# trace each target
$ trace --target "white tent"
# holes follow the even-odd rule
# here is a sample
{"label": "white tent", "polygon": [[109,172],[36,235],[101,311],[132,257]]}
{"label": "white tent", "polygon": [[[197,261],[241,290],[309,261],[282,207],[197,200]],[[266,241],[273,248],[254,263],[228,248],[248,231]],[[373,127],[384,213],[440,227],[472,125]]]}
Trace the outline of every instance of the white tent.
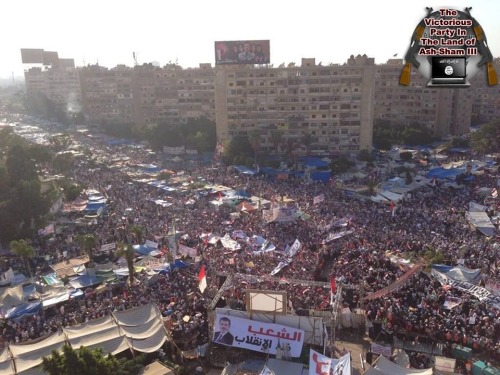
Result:
{"label": "white tent", "polygon": [[364,375],[408,375],[412,374],[421,375],[433,375],[433,369],[423,369],[423,370],[408,368],[403,367],[396,364],[383,356],[380,356],[373,365],[372,367],[365,371]]}
{"label": "white tent", "polygon": [[60,350],[66,341],[74,348],[85,346],[91,348],[101,347],[105,354],[109,353],[116,354],[131,348],[141,352],[151,353],[159,349],[167,339],[161,316],[158,312],[157,307],[152,304],[142,306],[128,310],[114,313],[108,316],[75,326],[63,328],[61,332],[55,333],[47,338],[30,344],[11,345],[0,353],[0,373],[15,374],[14,369],[19,373],[33,369],[42,363],[42,356],[49,356],[53,350]]}

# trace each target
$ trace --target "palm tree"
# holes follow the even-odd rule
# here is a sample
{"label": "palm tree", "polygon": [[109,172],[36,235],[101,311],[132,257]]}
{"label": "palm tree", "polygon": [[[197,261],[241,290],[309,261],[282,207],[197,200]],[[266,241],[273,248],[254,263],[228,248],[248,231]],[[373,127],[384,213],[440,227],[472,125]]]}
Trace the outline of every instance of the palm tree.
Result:
{"label": "palm tree", "polygon": [[116,251],[117,256],[122,256],[125,258],[129,272],[129,278],[130,286],[134,285],[133,284],[134,278],[134,273],[135,271],[134,266],[135,252],[133,246],[130,244],[126,244],[122,242],[121,242],[117,244],[117,253]]}
{"label": "palm tree", "polygon": [[25,268],[28,272],[31,278],[33,277],[29,263],[29,258],[33,258],[36,255],[33,247],[28,244],[25,240],[22,239],[17,241],[15,240],[10,242],[11,252],[15,255],[19,257],[23,260]]}
{"label": "palm tree", "polygon": [[83,235],[80,235],[76,236],[75,240],[78,244],[81,250],[85,251],[89,257],[89,261],[92,262],[93,258],[93,250],[96,243],[97,242],[95,236],[91,234],[87,234]]}
{"label": "palm tree", "polygon": [[131,225],[129,228],[129,230],[135,235],[138,244],[141,244],[143,239],[143,229],[141,226],[135,225]]}

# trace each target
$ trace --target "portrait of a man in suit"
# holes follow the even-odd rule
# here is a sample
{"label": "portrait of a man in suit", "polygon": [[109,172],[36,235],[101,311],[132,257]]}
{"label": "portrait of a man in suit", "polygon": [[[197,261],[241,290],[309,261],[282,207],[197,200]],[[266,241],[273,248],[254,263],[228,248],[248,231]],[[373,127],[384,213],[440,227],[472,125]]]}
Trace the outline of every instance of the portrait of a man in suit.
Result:
{"label": "portrait of a man in suit", "polygon": [[214,332],[213,342],[222,344],[227,345],[232,345],[234,340],[234,336],[229,332],[231,324],[231,320],[230,319],[226,317],[222,317],[219,321],[219,331]]}

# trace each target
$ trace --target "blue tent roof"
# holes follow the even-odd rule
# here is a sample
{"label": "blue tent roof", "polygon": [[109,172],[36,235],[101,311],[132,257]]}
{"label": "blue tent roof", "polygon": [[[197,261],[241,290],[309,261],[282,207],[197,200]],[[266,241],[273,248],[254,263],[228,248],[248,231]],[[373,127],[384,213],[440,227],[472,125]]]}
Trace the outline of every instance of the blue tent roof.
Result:
{"label": "blue tent roof", "polygon": [[312,171],[310,177],[311,175],[311,180],[315,181],[328,182],[330,179],[330,171]]}
{"label": "blue tent roof", "polygon": [[92,277],[88,275],[84,275],[77,277],[69,282],[69,283],[73,288],[78,289],[86,288],[91,286],[96,285],[101,283],[101,281],[95,277]]}
{"label": "blue tent roof", "polygon": [[430,170],[427,175],[427,177],[431,178],[435,177],[441,179],[453,179],[457,176],[461,174],[466,172],[465,168],[455,168],[445,169],[441,167],[439,167]]}
{"label": "blue tent roof", "polygon": [[42,306],[42,302],[38,301],[37,302],[27,303],[20,305],[9,310],[7,312],[5,315],[5,318],[10,319],[15,319],[21,317],[26,314],[34,314],[38,312],[41,308]]}
{"label": "blue tent roof", "polygon": [[302,162],[305,167],[328,167],[329,165],[329,163],[319,158],[309,157],[302,159]]}

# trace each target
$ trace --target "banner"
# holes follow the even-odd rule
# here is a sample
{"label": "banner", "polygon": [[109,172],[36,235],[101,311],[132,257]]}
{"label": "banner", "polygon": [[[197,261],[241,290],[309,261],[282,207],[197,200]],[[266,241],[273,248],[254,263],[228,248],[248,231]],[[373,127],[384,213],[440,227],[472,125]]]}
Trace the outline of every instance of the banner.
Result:
{"label": "banner", "polygon": [[406,283],[413,275],[421,270],[422,266],[421,264],[416,264],[411,268],[404,274],[393,283],[388,286],[373,293],[363,299],[368,300],[380,298],[398,289]]}
{"label": "banner", "polygon": [[322,242],[324,243],[328,243],[334,240],[341,238],[345,236],[353,233],[353,230],[348,230],[350,231],[343,231],[336,233],[330,233],[327,238]]}
{"label": "banner", "polygon": [[288,258],[287,259],[280,261],[273,271],[271,271],[270,275],[273,276],[280,272],[282,269],[289,265],[292,261],[292,259]]}
{"label": "banner", "polygon": [[324,201],[325,197],[324,194],[321,194],[313,198],[313,204],[315,205],[320,203]]}
{"label": "banner", "polygon": [[332,359],[332,363],[331,365],[332,369],[330,373],[330,375],[351,375],[351,364],[350,355],[349,353],[336,360],[337,359]]}
{"label": "banner", "polygon": [[111,243],[102,245],[100,249],[102,253],[103,252],[107,252],[116,248],[116,243]]}
{"label": "banner", "polygon": [[224,248],[234,251],[241,249],[241,245],[230,237],[227,233],[224,237],[220,238],[220,240]]}
{"label": "banner", "polygon": [[272,210],[274,211],[273,216],[275,217],[274,221],[283,222],[290,222],[295,221],[297,217],[296,213],[298,212],[297,207],[279,207],[281,208],[276,208]]}
{"label": "banner", "polygon": [[485,283],[485,288],[495,295],[500,295],[500,282],[497,282],[496,280],[489,278]]}
{"label": "banner", "polygon": [[309,375],[330,375],[330,371],[332,359],[317,352],[312,349],[310,350],[309,369]]}
{"label": "banner", "polygon": [[310,351],[309,370],[309,375],[351,375],[351,366],[350,355],[349,353],[345,355],[338,359],[332,359],[317,352],[311,349]]}
{"label": "banner", "polygon": [[285,252],[285,256],[292,257],[300,250],[301,246],[301,244],[299,240],[297,238],[292,245],[292,246],[286,249]]}
{"label": "banner", "polygon": [[197,250],[193,248],[191,248],[181,244],[179,244],[177,249],[179,254],[186,256],[184,257],[188,257],[188,256],[194,259],[195,258],[197,254]]}
{"label": "banner", "polygon": [[248,319],[239,318],[225,314],[217,313],[214,329],[214,334],[212,339],[214,343],[261,352],[267,353],[275,355],[278,346],[282,347],[282,352],[285,351],[292,357],[300,357],[303,345],[305,333],[304,330],[272,323],[266,323]]}
{"label": "banner", "polygon": [[444,274],[434,269],[432,269],[431,273],[434,278],[443,285],[449,285],[458,289],[462,291],[473,295],[479,299],[482,302],[497,309],[500,309],[500,296],[496,296],[486,289],[467,282],[463,282],[456,281],[450,278]]}

